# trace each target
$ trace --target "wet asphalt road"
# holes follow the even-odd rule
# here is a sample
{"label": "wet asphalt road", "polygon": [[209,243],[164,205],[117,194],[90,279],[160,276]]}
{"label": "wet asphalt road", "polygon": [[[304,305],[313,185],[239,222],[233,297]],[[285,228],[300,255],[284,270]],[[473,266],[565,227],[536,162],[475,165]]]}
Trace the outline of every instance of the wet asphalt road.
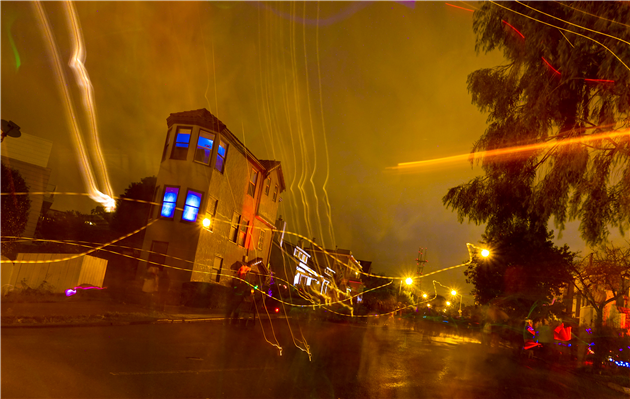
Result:
{"label": "wet asphalt road", "polygon": [[[486,398],[591,398],[620,397],[614,391],[564,371],[525,360],[519,362],[499,354],[490,354],[475,340],[441,334],[332,323],[301,323],[276,320],[272,325],[264,321],[264,335],[260,323],[253,329],[224,325],[220,322],[99,327],[19,329],[2,329],[1,394],[3,398],[97,398],[114,397],[137,398]],[[279,349],[271,344],[282,346],[282,356]]]}

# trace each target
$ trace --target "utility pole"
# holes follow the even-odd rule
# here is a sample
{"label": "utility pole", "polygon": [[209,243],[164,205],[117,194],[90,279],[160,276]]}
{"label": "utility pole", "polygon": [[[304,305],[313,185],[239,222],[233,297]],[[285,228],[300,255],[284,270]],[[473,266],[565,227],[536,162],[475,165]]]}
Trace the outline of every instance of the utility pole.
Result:
{"label": "utility pole", "polygon": [[[426,255],[427,249],[425,248],[420,247],[418,252],[418,256],[416,260],[417,264],[417,271],[416,273],[419,278],[423,275],[424,265],[429,261],[426,259]],[[418,286],[418,287],[422,293],[422,279],[418,279],[420,280]]]}

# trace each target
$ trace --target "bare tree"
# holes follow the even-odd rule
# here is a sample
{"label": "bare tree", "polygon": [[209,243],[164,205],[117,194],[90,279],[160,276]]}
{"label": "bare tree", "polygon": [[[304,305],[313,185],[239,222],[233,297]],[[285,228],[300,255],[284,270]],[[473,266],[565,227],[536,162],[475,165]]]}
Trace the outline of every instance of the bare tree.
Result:
{"label": "bare tree", "polygon": [[[603,347],[597,343],[603,338],[603,321],[604,309],[609,303],[617,301],[627,295],[630,288],[630,245],[626,247],[611,246],[604,246],[597,252],[589,254],[580,261],[574,263],[568,266],[573,278],[573,283],[577,292],[593,307],[595,314],[594,336],[596,349]],[[596,350],[596,364],[600,365],[605,353],[601,350]]]}

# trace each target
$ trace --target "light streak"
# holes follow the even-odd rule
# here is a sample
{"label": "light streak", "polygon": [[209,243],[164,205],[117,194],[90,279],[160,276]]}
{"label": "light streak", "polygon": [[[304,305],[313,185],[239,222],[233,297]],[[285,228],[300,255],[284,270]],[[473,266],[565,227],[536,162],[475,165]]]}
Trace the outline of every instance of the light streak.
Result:
{"label": "light streak", "polygon": [[[68,257],[57,259],[44,260],[26,261],[21,261],[1,260],[0,263],[54,263],[66,261],[78,258],[89,254],[102,249],[117,242],[122,240],[135,234],[145,229],[159,219],[154,219],[154,220],[134,231],[116,239],[104,244],[102,244],[85,252],[73,255]],[[3,238],[7,238],[5,235]]]}
{"label": "light streak", "polygon": [[[316,28],[316,61],[318,73],[319,96],[320,104],[320,115],[322,126],[322,133],[324,141],[324,145],[326,160],[326,177],[322,187],[327,207],[326,209],[329,222],[329,230],[332,242],[331,245],[335,245],[336,243],[334,231],[333,227],[331,206],[326,188],[329,179],[330,171],[330,165],[328,148],[324,114],[323,105],[323,97],[321,79],[320,52],[319,54],[319,24]],[[319,2],[317,4],[317,19],[319,20],[320,13]]]}
{"label": "light streak", "polygon": [[[252,297],[252,298],[254,302],[254,307],[261,326],[261,330],[264,338],[269,344],[279,349],[279,356],[282,356],[282,348],[279,343],[275,335],[275,332],[273,328],[273,324],[271,321],[271,317],[270,317],[263,299],[263,305],[270,321],[269,325],[270,324],[272,332],[275,342],[275,344],[270,341],[267,339],[262,321],[258,312],[258,308],[256,304],[255,295],[255,293]],[[310,353],[309,356],[310,358]]]}
{"label": "light streak", "polygon": [[553,72],[557,74],[557,75],[561,75],[561,73],[557,70],[543,57],[541,57],[545,64],[547,64],[547,66],[553,70]]}
{"label": "light streak", "polygon": [[569,25],[577,27],[593,33],[600,34],[620,41],[629,45],[630,45],[630,42],[617,37],[605,33],[581,26],[552,15],[544,12],[525,4],[518,0],[514,0],[519,4],[535,11],[549,17],[556,19],[565,23]]}
{"label": "light streak", "polygon": [[630,25],[626,24],[613,20],[602,17],[595,14],[590,13],[571,6],[567,5],[562,2],[558,1],[553,1],[565,7],[570,8],[576,11],[604,20],[617,24],[628,27],[630,27]]}
{"label": "light streak", "polygon": [[598,79],[592,79],[584,78],[583,80],[592,82],[603,83],[612,83],[616,82],[614,80]]}
{"label": "light streak", "polygon": [[563,140],[519,146],[502,148],[493,150],[481,151],[467,154],[463,154],[423,161],[399,163],[397,166],[385,168],[392,170],[414,168],[440,164],[444,163],[461,161],[470,159],[472,157],[491,157],[512,154],[524,153],[556,146],[564,146],[574,144],[579,144],[597,140],[618,138],[619,137],[630,136],[630,127],[616,132],[607,132]]}
{"label": "light streak", "polygon": [[[86,53],[81,29],[73,3],[69,1],[65,3],[69,18],[68,23],[72,34],[74,52],[69,64],[75,74],[78,86],[82,88],[83,102],[84,106],[89,118],[91,135],[94,142],[92,152],[95,156],[97,169],[102,182],[105,186],[106,193],[109,197],[113,197],[113,192],[101,150],[96,119],[96,111],[94,103],[94,90],[85,65]],[[115,205],[105,204],[109,211],[113,211],[115,207]]]}
{"label": "light streak", "polygon": [[115,201],[109,196],[99,191],[97,188],[90,164],[81,135],[71,98],[68,86],[62,68],[59,52],[52,34],[48,20],[40,1],[33,2],[43,32],[48,45],[48,49],[53,61],[54,69],[63,95],[66,117],[70,125],[73,135],[74,142],[81,166],[81,171],[88,190],[88,196],[92,199],[102,204],[108,211],[112,211],[115,207]]}
{"label": "light streak", "polygon": [[465,8],[463,7],[457,6],[449,3],[445,3],[445,5],[455,8],[456,8],[471,12],[474,12],[474,10]]}
{"label": "light streak", "polygon": [[505,20],[501,20],[503,21],[501,22],[505,24],[514,30],[517,34],[521,36],[522,39],[525,39],[524,35],[518,30],[513,26],[506,21]]}
{"label": "light streak", "polygon": [[16,65],[16,71],[20,68],[21,64],[21,60],[16,46],[13,38],[11,28],[15,20],[15,16],[13,16],[9,22],[6,27],[7,29],[8,37],[11,48],[12,48],[15,59]]}

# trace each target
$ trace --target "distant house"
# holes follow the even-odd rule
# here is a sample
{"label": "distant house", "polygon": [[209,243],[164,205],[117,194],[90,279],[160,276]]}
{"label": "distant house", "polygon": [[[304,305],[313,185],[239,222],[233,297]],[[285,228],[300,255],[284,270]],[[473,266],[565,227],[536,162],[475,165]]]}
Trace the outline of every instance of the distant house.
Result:
{"label": "distant house", "polygon": [[[280,162],[275,160],[260,160],[218,119],[205,109],[170,114],[167,120],[167,131],[155,190],[154,199],[143,244],[143,260],[168,266],[171,291],[177,291],[187,282],[202,282],[227,285],[238,268],[244,264],[265,266],[269,262],[272,234],[280,200],[280,194],[286,189]],[[146,262],[141,262],[136,277],[141,280],[146,268]]]}
{"label": "distant house", "polygon": [[[617,300],[606,304],[603,310],[603,324],[610,327],[625,329],[630,331],[630,290]],[[564,301],[570,304],[571,315],[575,318],[579,320],[580,325],[592,328],[595,324],[596,314],[595,310],[583,296],[570,290],[565,290],[564,295]],[[606,290],[602,290],[595,293],[595,297],[600,303],[613,297],[612,291]]]}
{"label": "distant house", "polygon": [[53,201],[52,193],[44,195],[43,192],[51,192],[55,190],[49,186],[49,179],[51,174],[51,170],[48,165],[53,143],[50,141],[28,134],[22,133],[20,138],[11,138],[7,139],[2,142],[2,163],[6,166],[19,171],[29,189],[29,196],[31,203],[27,224],[22,236],[33,239],[40,213],[46,213]]}
{"label": "distant house", "polygon": [[[364,286],[361,281],[362,266],[352,255],[351,251],[339,249],[333,250],[327,250],[316,248],[311,244],[305,244],[301,239],[296,245],[276,234],[271,252],[270,270],[280,287],[287,285],[293,285],[301,296],[315,303],[329,304],[341,301],[348,305],[360,303]],[[279,294],[284,295],[285,290],[281,289]]]}

